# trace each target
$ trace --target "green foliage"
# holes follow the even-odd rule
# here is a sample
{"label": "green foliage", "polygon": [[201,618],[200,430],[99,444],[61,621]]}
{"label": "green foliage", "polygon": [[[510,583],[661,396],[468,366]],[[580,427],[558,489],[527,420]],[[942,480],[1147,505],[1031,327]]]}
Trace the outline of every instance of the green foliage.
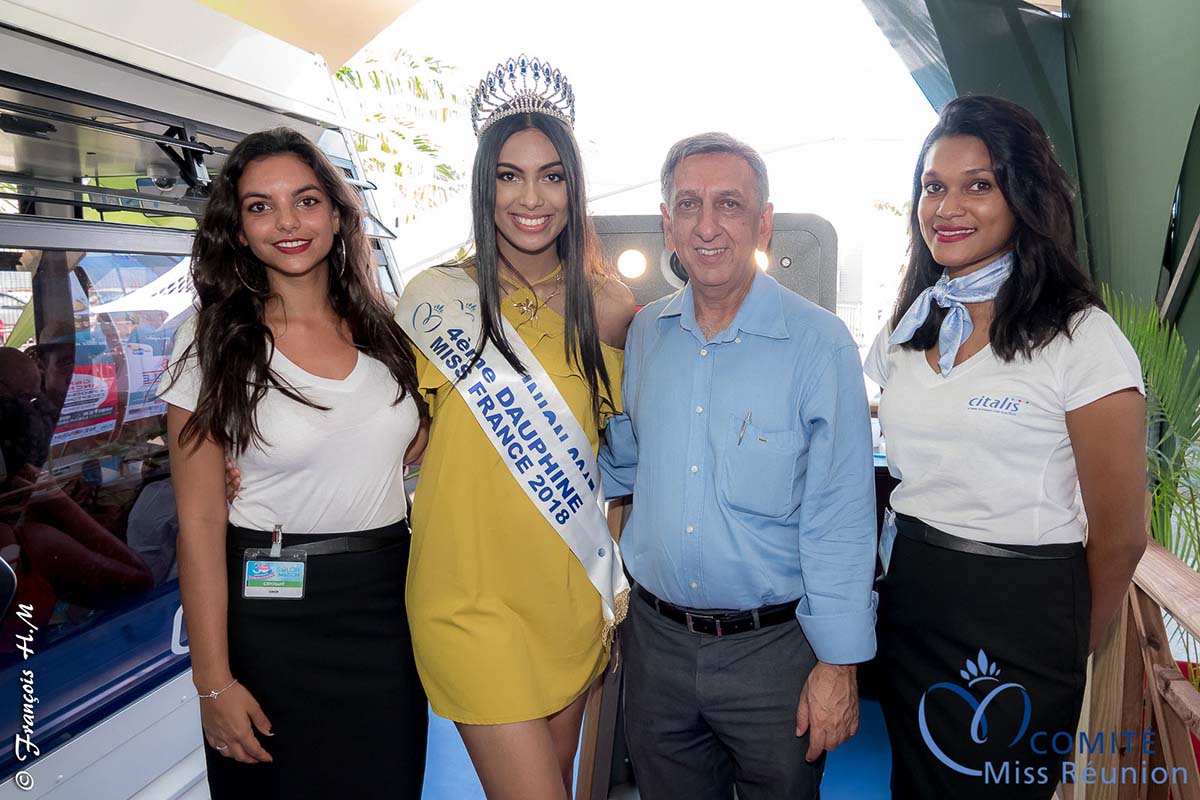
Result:
{"label": "green foliage", "polygon": [[[1156,307],[1113,292],[1106,285],[1101,287],[1103,298],[1112,316],[1131,343],[1141,363],[1147,392],[1147,456],[1152,537],[1194,569],[1200,572],[1200,409],[1200,354],[1190,354],[1186,343],[1174,325],[1161,320]],[[1200,646],[1176,624],[1174,634],[1183,644],[1187,659],[1194,664],[1200,660]],[[1200,689],[1200,669],[1193,668],[1190,679]]]}
{"label": "green foliage", "polygon": [[444,126],[457,118],[465,106],[465,97],[447,87],[446,79],[454,69],[432,57],[420,58],[401,48],[381,58],[365,51],[335,73],[340,96],[348,116],[362,120],[354,142],[368,177],[381,188],[376,197],[387,224],[404,224],[421,211],[438,206],[463,189],[464,181],[455,167],[446,162],[436,141]]}

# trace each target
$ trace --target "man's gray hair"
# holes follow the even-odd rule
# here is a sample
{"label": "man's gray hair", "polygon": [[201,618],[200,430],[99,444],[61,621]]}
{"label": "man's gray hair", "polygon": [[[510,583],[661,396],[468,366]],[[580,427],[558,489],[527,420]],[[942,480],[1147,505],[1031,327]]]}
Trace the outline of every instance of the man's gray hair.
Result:
{"label": "man's gray hair", "polygon": [[661,188],[663,201],[670,209],[674,187],[674,171],[685,159],[691,156],[710,153],[729,153],[743,158],[750,166],[755,176],[760,207],[766,204],[769,198],[769,184],[765,162],[756,150],[726,133],[720,132],[709,132],[691,136],[681,140],[672,146],[664,162],[661,173]]}

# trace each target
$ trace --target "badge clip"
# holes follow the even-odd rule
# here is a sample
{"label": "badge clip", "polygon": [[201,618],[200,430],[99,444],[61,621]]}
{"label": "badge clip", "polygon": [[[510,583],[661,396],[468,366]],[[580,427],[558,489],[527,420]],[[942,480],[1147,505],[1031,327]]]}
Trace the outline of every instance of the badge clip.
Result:
{"label": "badge clip", "polygon": [[273,529],[272,534],[270,558],[280,558],[282,551],[282,537],[283,533],[281,524],[276,524]]}

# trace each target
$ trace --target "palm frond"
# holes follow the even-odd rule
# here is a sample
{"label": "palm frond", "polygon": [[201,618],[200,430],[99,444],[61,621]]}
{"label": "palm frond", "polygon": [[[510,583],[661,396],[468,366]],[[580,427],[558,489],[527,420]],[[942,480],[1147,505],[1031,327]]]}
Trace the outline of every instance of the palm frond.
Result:
{"label": "palm frond", "polygon": [[1200,438],[1200,354],[1190,354],[1186,343],[1174,326],[1161,320],[1157,308],[1102,286],[1102,297],[1113,318],[1129,340],[1140,360],[1146,385],[1148,430],[1147,455],[1149,487],[1151,494],[1151,535],[1191,567],[1200,570],[1200,459],[1197,448]]}

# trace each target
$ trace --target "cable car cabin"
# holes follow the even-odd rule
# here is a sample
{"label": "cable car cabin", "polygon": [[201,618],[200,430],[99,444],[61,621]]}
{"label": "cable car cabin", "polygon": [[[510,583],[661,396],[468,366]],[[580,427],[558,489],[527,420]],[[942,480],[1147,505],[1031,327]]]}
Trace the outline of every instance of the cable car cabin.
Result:
{"label": "cable car cabin", "polygon": [[[0,685],[12,689],[0,721],[0,740],[17,743],[0,751],[0,794],[17,793],[10,778],[25,769],[35,796],[110,798],[183,796],[190,788],[203,794],[204,765],[177,580],[175,503],[167,463],[165,405],[154,397],[177,327],[194,311],[188,252],[210,183],[233,146],[248,132],[286,124],[318,143],[360,191],[383,287],[394,292],[391,233],[376,221],[369,191],[339,118],[330,75],[319,58],[199,6],[180,7],[172,54],[117,27],[131,24],[79,9],[70,22],[0,1],[0,43],[0,531]],[[226,43],[233,54],[215,60],[187,50],[191,39]]]}

